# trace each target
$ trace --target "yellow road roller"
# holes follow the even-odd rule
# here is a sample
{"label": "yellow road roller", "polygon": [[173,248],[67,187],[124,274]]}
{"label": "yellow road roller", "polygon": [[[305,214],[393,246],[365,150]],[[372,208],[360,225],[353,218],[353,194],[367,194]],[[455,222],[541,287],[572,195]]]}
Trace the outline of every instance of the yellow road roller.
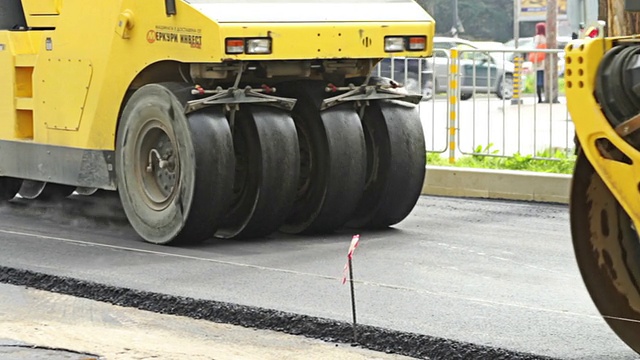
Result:
{"label": "yellow road roller", "polygon": [[18,195],[28,199],[53,200],[63,198],[80,189],[89,194],[93,188],[117,191],[129,222],[143,240],[158,244],[185,244],[212,238],[257,238],[278,231],[296,234],[327,233],[344,226],[356,228],[381,228],[396,224],[408,215],[418,199],[425,174],[425,142],[418,110],[420,96],[406,92],[394,81],[370,76],[373,68],[381,59],[392,56],[429,57],[436,23],[414,0],[44,0],[1,0],[0,13],[0,199],[9,200]]}
{"label": "yellow road roller", "polygon": [[567,46],[565,62],[565,84],[568,107],[575,126],[578,156],[574,172],[570,200],[570,214],[571,230],[576,258],[584,281],[592,299],[603,317],[616,334],[635,351],[640,353],[640,239],[637,231],[640,219],[640,36],[605,38],[599,30],[600,37],[575,41]]}

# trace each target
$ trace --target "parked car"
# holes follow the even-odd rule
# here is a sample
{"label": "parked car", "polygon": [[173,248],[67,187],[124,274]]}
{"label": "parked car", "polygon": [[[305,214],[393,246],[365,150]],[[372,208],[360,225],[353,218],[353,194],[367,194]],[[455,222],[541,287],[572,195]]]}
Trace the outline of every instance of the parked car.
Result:
{"label": "parked car", "polygon": [[[463,101],[472,97],[474,93],[492,93],[505,100],[511,99],[513,95],[513,76],[515,67],[513,63],[505,59],[504,53],[493,53],[488,50],[500,50],[495,43],[477,43],[457,38],[435,37],[433,57],[425,59],[397,57],[382,59],[372,74],[390,78],[405,86],[409,92],[422,94],[424,100],[431,99],[435,93],[447,92],[449,83],[448,78],[450,63],[450,49],[455,48],[462,50],[479,50],[486,49],[487,51],[462,52],[460,60],[460,96]],[[520,85],[524,86],[523,80]]]}
{"label": "parked car", "polygon": [[[472,97],[474,93],[492,93],[502,99],[511,99],[513,95],[513,76],[515,67],[513,63],[505,59],[502,53],[493,52],[489,50],[500,50],[489,44],[478,43],[458,38],[434,37],[434,55],[433,59],[434,85],[435,92],[446,92],[448,88],[448,77],[450,61],[450,49],[455,48],[463,51],[460,55],[460,91],[462,100],[466,100]],[[488,50],[486,51],[476,51],[464,52],[464,50]]]}
{"label": "parked car", "polygon": [[420,94],[423,96],[423,100],[430,100],[433,96],[433,71],[432,67],[429,63],[431,59],[417,58],[393,57],[395,58],[386,58],[381,61],[373,71],[373,75],[389,78],[404,86],[408,92]]}

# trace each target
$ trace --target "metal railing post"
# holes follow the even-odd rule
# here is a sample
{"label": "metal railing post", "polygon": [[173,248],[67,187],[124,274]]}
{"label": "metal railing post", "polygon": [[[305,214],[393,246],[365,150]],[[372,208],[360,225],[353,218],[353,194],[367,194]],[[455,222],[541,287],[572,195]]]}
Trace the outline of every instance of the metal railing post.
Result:
{"label": "metal railing post", "polygon": [[522,99],[520,99],[521,81],[522,68],[523,60],[522,56],[517,54],[514,58],[514,64],[513,87],[513,95],[511,100],[511,104],[514,105],[522,104]]}
{"label": "metal railing post", "polygon": [[449,123],[448,127],[449,133],[449,163],[453,164],[455,161],[456,141],[457,121],[457,107],[459,96],[459,70],[458,66],[459,62],[459,52],[456,48],[450,50],[451,60],[449,71]]}

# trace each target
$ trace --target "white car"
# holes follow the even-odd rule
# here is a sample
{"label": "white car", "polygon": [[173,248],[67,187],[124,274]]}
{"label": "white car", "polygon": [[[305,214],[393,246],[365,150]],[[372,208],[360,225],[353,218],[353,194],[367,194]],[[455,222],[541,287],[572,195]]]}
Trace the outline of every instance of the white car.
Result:
{"label": "white car", "polygon": [[[502,99],[511,99],[513,95],[513,77],[515,66],[512,62],[505,59],[502,53],[495,53],[487,50],[500,50],[486,47],[488,45],[479,44],[459,38],[434,37],[434,57],[426,62],[433,67],[434,80],[433,85],[436,93],[446,92],[448,88],[448,77],[450,61],[450,49],[456,48],[460,51],[460,92],[462,101],[472,97],[474,93],[492,93]],[[488,51],[464,51],[467,50],[484,50]]]}

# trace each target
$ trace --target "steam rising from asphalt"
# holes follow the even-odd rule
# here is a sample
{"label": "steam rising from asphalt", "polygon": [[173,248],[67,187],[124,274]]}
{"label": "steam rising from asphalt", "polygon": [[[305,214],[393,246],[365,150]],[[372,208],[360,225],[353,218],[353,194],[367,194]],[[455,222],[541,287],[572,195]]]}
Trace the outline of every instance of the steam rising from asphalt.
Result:
{"label": "steam rising from asphalt", "polygon": [[23,198],[18,195],[9,202],[0,204],[0,216],[12,216],[24,218],[33,218],[33,221],[54,223],[58,226],[80,228],[86,231],[98,230],[102,231],[107,230],[111,232],[121,230],[129,232],[131,230],[121,205],[117,192],[113,191],[99,191],[92,195],[79,195],[75,193],[67,198],[46,200],[33,199],[33,200]]}

